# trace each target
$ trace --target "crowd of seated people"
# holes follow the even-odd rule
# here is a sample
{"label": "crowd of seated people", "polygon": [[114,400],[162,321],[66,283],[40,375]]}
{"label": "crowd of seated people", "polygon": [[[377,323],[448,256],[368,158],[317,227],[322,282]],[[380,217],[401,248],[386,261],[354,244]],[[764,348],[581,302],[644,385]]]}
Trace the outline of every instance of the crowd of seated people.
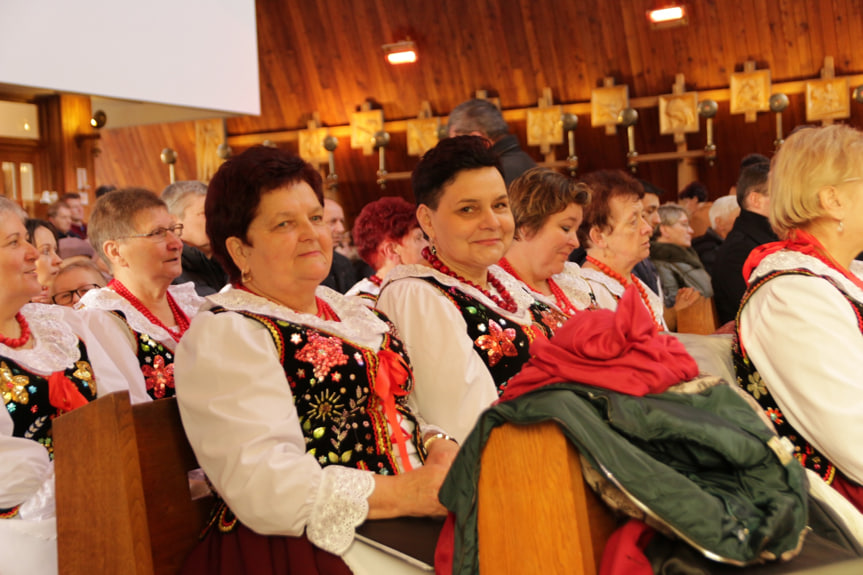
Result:
{"label": "crowd of seated people", "polygon": [[[570,318],[599,309],[615,310],[626,293],[656,334],[676,326],[676,314],[711,293],[711,280],[692,247],[688,211],[668,203],[649,215],[643,203],[644,185],[621,170],[600,170],[576,180],[546,168],[527,169],[506,188],[498,156],[483,136],[461,135],[445,139],[423,156],[411,177],[416,206],[400,198],[384,197],[363,207],[352,230],[357,249],[375,273],[344,295],[326,285],[333,269],[334,230],[327,221],[321,176],[308,162],[276,148],[254,147],[225,161],[208,185],[185,182],[157,194],[138,188],[115,190],[100,197],[84,230],[109,279],[87,255],[60,262],[57,231],[49,222],[29,220],[15,203],[0,197],[0,265],[7,273],[0,291],[0,386],[6,407],[0,419],[0,573],[57,573],[51,420],[108,393],[127,389],[134,403],[176,396],[187,436],[216,496],[213,523],[188,559],[183,573],[412,573],[413,567],[355,538],[355,529],[367,519],[446,515],[437,493],[459,448],[484,410],[498,401],[531,356],[531,343],[552,338]],[[859,171],[863,133],[840,125],[795,131],[769,165],[759,161],[738,184],[744,214],[755,209],[783,239],[748,252],[734,350],[737,383],[755,400],[807,469],[863,511],[863,462],[854,454],[860,396],[854,369],[863,356],[863,280],[851,262],[863,248],[863,175]],[[186,264],[205,262],[224,274],[224,288],[214,272],[177,285]],[[655,290],[638,278],[632,269],[650,256],[661,278]],[[579,245],[588,253],[583,267],[567,260]],[[758,187],[769,170],[768,188]]]}

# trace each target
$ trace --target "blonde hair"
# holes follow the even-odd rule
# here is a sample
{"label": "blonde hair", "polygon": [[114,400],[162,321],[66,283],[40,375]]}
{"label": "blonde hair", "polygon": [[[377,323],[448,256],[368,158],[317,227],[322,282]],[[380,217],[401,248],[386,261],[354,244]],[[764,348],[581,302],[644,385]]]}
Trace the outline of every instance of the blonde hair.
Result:
{"label": "blonde hair", "polygon": [[768,193],[770,197],[770,223],[781,238],[785,238],[790,231],[802,227],[823,216],[825,212],[820,203],[818,193],[823,187],[836,185],[849,178],[861,176],[860,164],[863,159],[863,133],[846,125],[836,124],[823,127],[805,127],[792,133],[782,146],[773,159],[768,179]]}

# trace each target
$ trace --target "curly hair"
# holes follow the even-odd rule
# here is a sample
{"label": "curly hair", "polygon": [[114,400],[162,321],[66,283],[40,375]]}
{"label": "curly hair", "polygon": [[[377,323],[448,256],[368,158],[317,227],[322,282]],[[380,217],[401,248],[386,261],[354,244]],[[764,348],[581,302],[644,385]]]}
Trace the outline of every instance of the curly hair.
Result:
{"label": "curly hair", "polygon": [[384,241],[391,240],[399,241],[419,226],[416,216],[416,208],[401,197],[383,197],[364,206],[354,222],[352,233],[353,240],[361,258],[376,270],[381,267],[378,256],[378,248]]}
{"label": "curly hair", "polygon": [[591,200],[584,210],[584,217],[578,231],[578,239],[582,246],[586,247],[590,246],[589,236],[591,229],[595,226],[603,230],[610,228],[610,200],[616,197],[626,198],[630,197],[643,198],[644,190],[640,182],[622,170],[602,170],[586,174],[581,180],[591,189]]}
{"label": "curly hair", "polygon": [[546,168],[531,168],[511,183],[508,192],[510,204],[514,219],[517,239],[521,230],[532,236],[542,228],[550,216],[563,211],[571,204],[583,206],[588,204],[591,196],[589,187],[585,184],[577,181],[562,174]]}

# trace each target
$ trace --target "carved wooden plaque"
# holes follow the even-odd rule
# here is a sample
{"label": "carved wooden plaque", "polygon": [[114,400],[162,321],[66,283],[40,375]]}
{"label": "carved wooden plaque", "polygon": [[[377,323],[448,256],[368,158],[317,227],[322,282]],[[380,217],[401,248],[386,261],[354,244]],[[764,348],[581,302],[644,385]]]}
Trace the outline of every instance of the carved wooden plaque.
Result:
{"label": "carved wooden plaque", "polygon": [[439,118],[431,118],[413,119],[407,121],[407,132],[408,154],[412,156],[421,156],[438,143],[438,136],[441,123]]}
{"label": "carved wooden plaque", "polygon": [[621,110],[629,106],[628,85],[622,85],[596,88],[591,92],[591,126],[616,126],[618,122],[618,116]]}
{"label": "carved wooden plaque", "polygon": [[832,78],[806,82],[806,120],[810,121],[844,119],[850,117],[850,96],[848,78]]}
{"label": "carved wooden plaque", "polygon": [[374,150],[374,134],[379,131],[383,130],[384,122],[383,110],[367,110],[353,113],[351,117],[351,149],[362,149],[365,155],[371,155]]}
{"label": "carved wooden plaque", "polygon": [[771,89],[771,82],[770,71],[766,69],[731,74],[730,83],[730,113],[735,114],[747,113],[747,121],[755,121],[754,117],[757,112],[769,110],[769,100]]}
{"label": "carved wooden plaque", "polygon": [[527,143],[531,146],[540,146],[542,153],[549,153],[551,145],[563,143],[563,125],[561,120],[562,106],[551,106],[527,110]]}
{"label": "carved wooden plaque", "polygon": [[323,146],[323,141],[328,132],[327,128],[314,128],[314,129],[299,130],[299,155],[308,162],[317,165],[328,161],[328,152]]}
{"label": "carved wooden plaque", "polygon": [[688,92],[681,94],[659,95],[660,134],[679,134],[699,131],[699,125],[697,109],[698,100],[696,92]]}

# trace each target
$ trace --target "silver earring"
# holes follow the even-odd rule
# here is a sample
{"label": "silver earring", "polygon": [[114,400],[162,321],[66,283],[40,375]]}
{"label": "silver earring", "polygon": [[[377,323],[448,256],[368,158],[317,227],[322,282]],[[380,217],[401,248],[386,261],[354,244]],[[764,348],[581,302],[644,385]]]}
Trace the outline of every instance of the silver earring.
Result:
{"label": "silver earring", "polygon": [[839,220],[838,224],[837,229],[839,233],[843,233],[844,231],[844,222],[841,220]]}

